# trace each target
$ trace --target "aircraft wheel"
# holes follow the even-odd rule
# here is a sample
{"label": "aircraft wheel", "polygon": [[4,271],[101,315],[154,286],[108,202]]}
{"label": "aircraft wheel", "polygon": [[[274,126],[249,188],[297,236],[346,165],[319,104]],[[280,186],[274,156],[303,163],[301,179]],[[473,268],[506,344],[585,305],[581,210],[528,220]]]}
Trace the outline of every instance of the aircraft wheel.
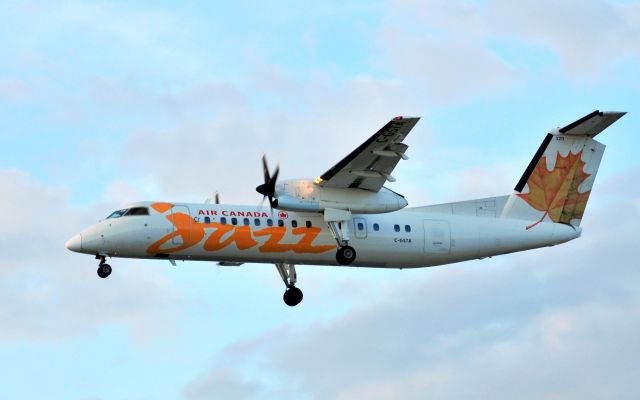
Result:
{"label": "aircraft wheel", "polygon": [[112,270],[111,266],[108,264],[101,264],[98,268],[97,273],[100,278],[106,278],[111,274]]}
{"label": "aircraft wheel", "polygon": [[291,307],[295,306],[301,302],[303,298],[303,292],[298,288],[294,286],[295,287],[288,288],[285,292],[283,296],[284,303]]}
{"label": "aircraft wheel", "polygon": [[339,264],[344,265],[348,265],[352,263],[355,259],[356,257],[356,252],[352,247],[348,246],[344,246],[344,247],[339,248],[336,255],[336,259]]}

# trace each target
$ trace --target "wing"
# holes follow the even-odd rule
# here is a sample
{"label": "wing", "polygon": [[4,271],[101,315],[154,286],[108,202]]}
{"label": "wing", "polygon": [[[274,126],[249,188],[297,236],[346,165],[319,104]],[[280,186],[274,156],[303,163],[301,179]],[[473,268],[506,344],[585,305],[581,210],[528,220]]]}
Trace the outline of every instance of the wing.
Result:
{"label": "wing", "polygon": [[389,122],[360,146],[326,172],[316,179],[316,183],[324,187],[347,188],[357,188],[375,191],[379,191],[386,181],[396,181],[390,174],[401,158],[408,159],[404,154],[408,146],[402,142],[418,121],[418,117],[396,117]]}

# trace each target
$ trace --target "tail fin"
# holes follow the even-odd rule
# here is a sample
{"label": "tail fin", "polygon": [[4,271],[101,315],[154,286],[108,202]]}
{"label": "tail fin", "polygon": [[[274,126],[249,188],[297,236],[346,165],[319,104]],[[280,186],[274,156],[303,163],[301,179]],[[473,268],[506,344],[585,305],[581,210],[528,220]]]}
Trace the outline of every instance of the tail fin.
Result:
{"label": "tail fin", "polygon": [[592,138],[624,115],[624,112],[594,112],[562,128],[552,130],[546,137],[519,181],[501,213],[501,217],[528,220],[532,222],[525,228],[529,229],[546,220],[559,223],[569,224],[576,227],[580,224],[602,156],[606,146]]}

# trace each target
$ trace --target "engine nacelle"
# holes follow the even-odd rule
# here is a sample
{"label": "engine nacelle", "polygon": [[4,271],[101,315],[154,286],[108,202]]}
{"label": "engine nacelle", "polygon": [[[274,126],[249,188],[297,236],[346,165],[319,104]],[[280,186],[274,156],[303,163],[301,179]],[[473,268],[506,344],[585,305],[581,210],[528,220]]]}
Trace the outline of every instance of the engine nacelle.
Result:
{"label": "engine nacelle", "polygon": [[309,180],[290,180],[279,183],[276,187],[275,198],[273,208],[291,211],[314,212],[320,212],[327,208],[348,210],[354,213],[366,214],[371,213],[383,213],[396,211],[406,207],[408,203],[404,197],[384,187],[378,192],[352,188],[340,188],[322,187]]}

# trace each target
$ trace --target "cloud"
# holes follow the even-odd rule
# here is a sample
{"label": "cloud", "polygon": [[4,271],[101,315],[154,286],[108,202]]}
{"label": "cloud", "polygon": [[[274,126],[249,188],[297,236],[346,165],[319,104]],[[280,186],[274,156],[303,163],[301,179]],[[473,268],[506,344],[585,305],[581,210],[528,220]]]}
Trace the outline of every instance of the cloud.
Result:
{"label": "cloud", "polygon": [[156,336],[158,332],[169,335],[176,333],[171,328],[180,317],[188,300],[161,275],[151,273],[151,267],[138,266],[129,270],[125,266],[141,262],[122,262],[109,280],[99,280],[95,274],[97,263],[91,256],[73,254],[64,248],[65,241],[82,228],[93,222],[96,217],[112,207],[106,203],[87,209],[80,209],[69,206],[67,189],[44,185],[19,170],[0,170],[0,206],[7,211],[0,216],[0,224],[6,228],[0,234],[0,251],[2,258],[0,265],[0,341],[24,340],[47,341],[62,340],[83,335],[105,326],[124,326],[136,341]]}
{"label": "cloud", "polygon": [[[635,287],[640,278],[634,250],[636,221],[640,216],[639,192],[629,192],[625,183],[637,171],[603,182],[608,194],[595,193],[585,216],[583,237],[565,245],[464,264],[404,272],[411,275],[390,282],[367,304],[358,305],[344,315],[326,322],[302,326],[292,323],[235,343],[213,357],[211,370],[194,379],[183,393],[187,399],[198,398],[196,388],[232,390],[228,384],[218,386],[209,377],[216,374],[242,376],[233,382],[233,391],[242,389],[249,398],[275,394],[287,398],[458,398],[462,397],[533,398],[635,397],[639,395],[633,372],[639,368],[636,355],[640,349],[635,339],[640,332],[640,297]],[[615,231],[611,231],[611,221],[616,221]]]}
{"label": "cloud", "polygon": [[493,10],[496,15],[492,33],[504,37],[515,36],[526,42],[541,45],[551,49],[559,56],[568,77],[578,74],[582,78],[594,78],[609,66],[631,59],[637,63],[640,59],[640,29],[637,22],[640,18],[640,6],[636,3],[613,2],[600,0],[555,2],[549,1],[530,1],[515,3],[501,0],[494,3]]}
{"label": "cloud", "polygon": [[[163,192],[170,196],[192,199],[202,200],[218,189],[225,202],[259,202],[260,198],[253,189],[262,181],[260,156],[267,154],[272,169],[280,163],[282,179],[301,178],[314,178],[327,170],[375,132],[392,117],[399,114],[409,114],[417,108],[398,82],[359,76],[336,88],[321,77],[308,83],[298,82],[293,78],[288,78],[299,85],[297,92],[288,94],[283,101],[294,104],[292,111],[264,109],[261,103],[238,88],[228,88],[235,96],[213,92],[209,94],[219,106],[208,115],[199,114],[196,118],[167,129],[141,128],[134,132],[122,148],[122,164],[130,171],[144,171],[151,175]],[[203,91],[194,89],[177,95],[186,103],[198,103],[192,96]],[[417,128],[411,138],[412,143],[421,143],[423,134]]]}
{"label": "cloud", "polygon": [[[640,18],[640,7],[637,3],[610,2],[598,0],[565,2],[539,1],[512,2],[499,0],[484,4],[462,1],[451,2],[400,0],[390,6],[378,36],[382,51],[375,62],[395,74],[396,78],[420,83],[423,97],[434,106],[461,104],[473,99],[493,96],[514,90],[523,85],[539,69],[545,70],[545,79],[556,76],[556,64],[567,78],[594,81],[608,77],[605,73],[625,62],[639,63],[640,59],[640,28],[637,22]],[[542,62],[530,53],[540,49],[548,51],[556,57]]]}

